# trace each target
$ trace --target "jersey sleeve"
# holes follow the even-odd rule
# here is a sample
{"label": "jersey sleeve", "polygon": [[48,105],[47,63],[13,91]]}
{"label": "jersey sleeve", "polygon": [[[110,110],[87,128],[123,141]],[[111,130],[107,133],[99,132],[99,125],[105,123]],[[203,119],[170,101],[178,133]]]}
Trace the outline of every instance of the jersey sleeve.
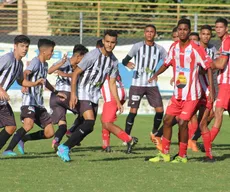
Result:
{"label": "jersey sleeve", "polygon": [[169,67],[171,65],[173,65],[173,58],[174,46],[172,45],[169,50],[169,52],[164,61],[164,66]]}
{"label": "jersey sleeve", "polygon": [[206,69],[210,68],[212,61],[212,60],[209,55],[208,55],[203,47],[199,46],[199,50],[198,48],[196,56],[196,61],[203,69],[208,70]]}
{"label": "jersey sleeve", "polygon": [[39,60],[34,58],[35,59],[32,59],[30,63],[27,67],[26,70],[28,70],[32,72],[32,73],[36,72],[39,68],[40,61]]}
{"label": "jersey sleeve", "polygon": [[9,54],[6,54],[0,57],[0,72],[4,71],[5,69],[9,67],[11,62],[11,58]]}
{"label": "jersey sleeve", "polygon": [[92,65],[93,65],[96,60],[98,57],[98,56],[100,53],[98,49],[95,49],[87,53],[86,54],[77,66],[83,71],[84,71]]}
{"label": "jersey sleeve", "polygon": [[116,78],[118,73],[118,61],[117,59],[114,63],[113,67],[110,74],[110,78]]}

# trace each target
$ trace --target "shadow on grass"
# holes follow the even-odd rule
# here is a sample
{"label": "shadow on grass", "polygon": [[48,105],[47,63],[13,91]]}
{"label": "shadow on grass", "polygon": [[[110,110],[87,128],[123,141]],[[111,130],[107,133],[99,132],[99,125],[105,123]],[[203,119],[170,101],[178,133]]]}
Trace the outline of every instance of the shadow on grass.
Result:
{"label": "shadow on grass", "polygon": [[[214,157],[217,162],[220,161],[224,161],[225,159],[229,159],[230,158],[230,154],[224,154],[221,156],[214,156]],[[205,157],[192,157],[188,159],[190,160],[194,160],[202,162],[203,161]]]}
{"label": "shadow on grass", "polygon": [[21,155],[23,156],[19,156],[5,157],[0,157],[0,161],[6,160],[10,160],[23,159],[35,159],[44,158],[48,158],[59,157],[56,155],[51,155],[47,156],[43,155],[33,155],[27,156],[29,155]]}
{"label": "shadow on grass", "polygon": [[120,157],[106,158],[94,160],[90,160],[88,161],[93,162],[108,161],[118,161],[122,160],[135,159],[143,159],[146,157],[144,156],[130,156],[128,153],[126,157]]}

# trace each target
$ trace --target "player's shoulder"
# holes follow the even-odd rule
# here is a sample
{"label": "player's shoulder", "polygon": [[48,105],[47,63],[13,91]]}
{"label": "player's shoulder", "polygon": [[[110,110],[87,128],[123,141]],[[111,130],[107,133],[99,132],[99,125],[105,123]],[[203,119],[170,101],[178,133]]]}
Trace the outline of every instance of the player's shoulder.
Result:
{"label": "player's shoulder", "polygon": [[9,61],[16,59],[15,58],[13,52],[9,52],[5,54],[0,57],[0,60]]}
{"label": "player's shoulder", "polygon": [[155,46],[160,50],[165,50],[165,48],[161,45],[157,43],[155,43]]}
{"label": "player's shoulder", "polygon": [[141,42],[134,43],[133,47],[140,47],[144,46],[145,42],[143,41],[139,41]]}
{"label": "player's shoulder", "polygon": [[38,57],[37,56],[33,58],[29,63],[29,65],[39,65],[41,63]]}
{"label": "player's shoulder", "polygon": [[118,60],[116,56],[112,53],[111,58],[112,61],[114,62],[118,62]]}
{"label": "player's shoulder", "polygon": [[230,45],[230,35],[225,36],[227,37],[222,41],[222,43]]}

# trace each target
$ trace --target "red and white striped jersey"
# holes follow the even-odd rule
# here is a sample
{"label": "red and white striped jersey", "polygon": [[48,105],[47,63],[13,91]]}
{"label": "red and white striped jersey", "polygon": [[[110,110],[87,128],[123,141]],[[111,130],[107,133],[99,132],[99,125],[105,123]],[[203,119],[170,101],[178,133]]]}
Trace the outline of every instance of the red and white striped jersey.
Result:
{"label": "red and white striped jersey", "polygon": [[[109,85],[109,81],[110,77],[108,76],[107,76],[105,81],[104,81],[103,85],[101,89],[102,96],[104,100],[104,102],[111,102],[109,101],[114,100],[114,98],[110,90]],[[116,78],[116,82],[117,90],[120,101],[124,100],[126,99],[126,95],[124,87],[121,80],[121,76],[118,74]]]}
{"label": "red and white striped jersey", "polygon": [[224,68],[224,69],[219,70],[218,79],[218,84],[230,84],[230,35],[229,35],[223,39],[222,42],[221,46],[219,52],[220,50],[220,57],[228,57],[228,61]]}
{"label": "red and white striped jersey", "polygon": [[200,99],[201,95],[201,87],[200,82],[198,77],[199,73],[199,68],[200,66],[206,70],[210,68],[210,64],[212,61],[205,51],[204,48],[196,44],[192,41],[185,47],[181,48],[179,44],[179,41],[172,43],[170,50],[169,51],[168,57],[163,64],[167,67],[171,65],[173,66],[174,86],[174,95],[176,99],[181,100],[195,100]]}

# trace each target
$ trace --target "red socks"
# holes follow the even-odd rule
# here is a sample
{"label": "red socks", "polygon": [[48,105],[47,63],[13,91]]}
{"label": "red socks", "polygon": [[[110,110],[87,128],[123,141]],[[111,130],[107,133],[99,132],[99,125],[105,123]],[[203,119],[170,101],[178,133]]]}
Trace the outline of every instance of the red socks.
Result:
{"label": "red socks", "polygon": [[211,132],[210,130],[211,136],[211,142],[213,142],[217,135],[220,129],[216,128],[217,127],[212,127]]}
{"label": "red socks", "polygon": [[179,156],[183,158],[186,157],[187,152],[187,148],[188,144],[186,143],[184,143],[180,142],[179,147]]}
{"label": "red socks", "polygon": [[189,137],[190,140],[196,131],[198,127],[198,122],[193,122],[191,123],[192,122],[188,123]]}
{"label": "red socks", "polygon": [[202,131],[202,137],[203,141],[206,154],[206,156],[210,158],[211,160],[213,158],[211,150],[211,136],[210,131],[203,133]]}
{"label": "red socks", "polygon": [[124,142],[126,142],[126,143],[132,140],[132,137],[129,135],[124,131],[120,131],[116,136]]}
{"label": "red socks", "polygon": [[109,146],[110,146],[110,132],[106,129],[103,128],[102,131],[102,139],[103,143],[102,148],[104,149]]}
{"label": "red socks", "polygon": [[167,140],[166,138],[162,137],[162,153],[164,154],[168,154],[169,153],[171,141]]}

